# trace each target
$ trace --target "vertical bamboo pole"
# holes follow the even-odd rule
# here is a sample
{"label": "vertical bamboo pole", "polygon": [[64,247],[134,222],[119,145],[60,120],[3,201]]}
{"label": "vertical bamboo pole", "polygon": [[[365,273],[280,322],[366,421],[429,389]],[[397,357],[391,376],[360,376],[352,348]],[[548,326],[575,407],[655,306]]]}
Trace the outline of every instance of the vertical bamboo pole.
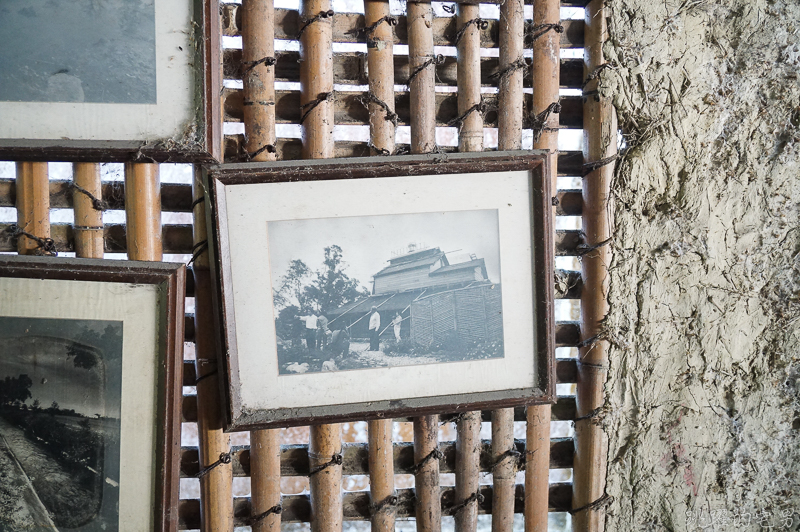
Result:
{"label": "vertical bamboo pole", "polygon": [[[195,364],[198,419],[199,459],[201,470],[216,463],[230,452],[230,437],[223,432],[223,414],[221,410],[222,398],[219,391],[216,344],[214,334],[215,327],[214,323],[208,255],[206,250],[207,236],[204,196],[204,191],[199,174],[196,170],[192,190],[195,204],[193,208],[193,225],[194,259],[192,269],[195,286]],[[232,477],[232,467],[222,462],[200,478],[201,499],[201,528],[203,532],[224,532],[233,530]]]}
{"label": "vertical bamboo pole", "polygon": [[508,452],[514,450],[513,420],[514,414],[512,407],[492,411],[492,458],[493,470],[492,532],[509,532],[513,531],[516,475],[517,470],[515,457]]}
{"label": "vertical bamboo pole", "polygon": [[162,256],[162,241],[160,199],[160,185],[158,164],[145,163],[126,163],[125,170],[126,226],[126,237],[129,260],[161,261]]}
{"label": "vertical bamboo pole", "polygon": [[275,105],[274,82],[275,75],[274,64],[274,17],[273,0],[243,0],[242,5],[242,32],[243,49],[242,54],[243,62],[242,69],[245,135],[245,149],[250,159],[256,161],[266,161],[275,160]]}
{"label": "vertical bamboo pole", "polygon": [[422,532],[439,532],[441,528],[441,492],[439,483],[438,438],[438,415],[429,415],[415,418],[413,423],[414,439],[414,460],[418,467],[415,476],[416,509],[415,507],[417,531]]}
{"label": "vertical bamboo pole", "polygon": [[251,506],[252,530],[256,532],[279,532],[281,525],[280,512],[276,511],[281,506],[280,477],[280,431],[275,429],[251,431],[250,444]]}
{"label": "vertical bamboo pole", "polygon": [[433,22],[433,14],[430,2],[408,0],[407,5],[407,23],[409,47],[409,70],[411,78],[409,83],[411,127],[411,149],[413,153],[430,153],[436,148],[435,129],[435,77],[436,59],[434,51],[432,26]]}
{"label": "vertical bamboo pole", "polygon": [[[430,2],[418,1],[407,1],[407,21],[409,48],[409,71],[412,78],[409,82],[411,114],[411,151],[416,154],[432,152],[436,147],[435,132],[435,73],[436,61],[433,44],[433,14]],[[415,474],[416,514],[416,523],[418,532],[438,532],[441,528],[441,492],[439,484],[438,415],[429,415],[415,418],[413,423],[414,437],[414,458],[418,468]]]}
{"label": "vertical bamboo pole", "polygon": [[[333,18],[329,0],[303,0],[302,8],[300,46],[301,104],[301,113],[303,144],[302,158],[334,158],[333,128],[334,124],[332,43],[332,30]],[[310,470],[311,512],[311,525],[314,532],[340,532],[343,525],[342,477],[341,454],[341,426],[337,424],[310,426],[309,464]]]}
{"label": "vertical bamboo pole", "polygon": [[[459,150],[463,152],[483,151],[483,113],[481,95],[481,83],[480,30],[482,24],[478,5],[458,3],[457,8],[457,71],[459,138]],[[475,532],[477,528],[478,496],[480,473],[480,439],[481,415],[479,411],[463,413],[457,422],[455,488],[455,531],[460,532]]]}
{"label": "vertical bamboo pole", "polygon": [[[541,131],[534,131],[535,139],[533,148],[547,150],[553,191],[557,189],[558,117],[558,107],[553,105],[559,103],[560,49],[560,37],[556,29],[560,21],[560,0],[543,0],[535,3],[533,13],[534,33],[532,70],[534,91],[533,98],[533,116],[540,117],[533,126],[541,127]],[[550,433],[551,405],[536,405],[528,408],[527,413],[525,498],[525,532],[545,532],[548,526],[549,491]]]}
{"label": "vertical bamboo pole", "polygon": [[396,510],[391,498],[395,496],[394,481],[392,425],[392,420],[370,420],[368,424],[370,490],[372,505],[372,532],[393,532],[395,527]]}
{"label": "vertical bamboo pole", "polygon": [[81,189],[92,195],[96,199],[102,201],[102,195],[100,165],[96,163],[74,163],[73,168],[73,181],[75,185],[73,192],[74,224],[73,225],[76,256],[86,258],[103,258],[104,254],[103,211],[96,208],[93,199],[86,194]]}
{"label": "vertical bamboo pole", "polygon": [[598,246],[582,258],[582,275],[584,287],[581,299],[581,340],[589,344],[580,349],[577,380],[573,498],[573,530],[603,531],[605,513],[602,504],[591,505],[602,500],[605,490],[607,439],[600,425],[596,423],[595,414],[603,405],[603,386],[606,376],[609,342],[601,337],[603,320],[608,312],[607,298],[609,278],[607,269],[612,257],[610,245],[603,245],[611,236],[612,215],[609,209],[610,186],[614,169],[613,158],[616,154],[616,118],[610,100],[596,92],[600,84],[599,68],[606,63],[601,48],[607,37],[606,19],[602,0],[593,0],[586,6],[585,21],[585,48],[584,65],[587,81],[584,91],[584,163],[592,165],[583,179],[583,230],[587,246]]}
{"label": "vertical bamboo pole", "polygon": [[498,80],[498,97],[499,101],[498,118],[498,138],[499,150],[512,150],[521,149],[522,145],[523,103],[523,81],[524,19],[523,0],[506,0],[500,7],[499,62],[499,70],[501,74]]}
{"label": "vertical bamboo pole", "polygon": [[455,487],[455,498],[454,502],[458,509],[455,514],[455,531],[460,532],[475,532],[477,528],[477,521],[479,501],[480,458],[481,444],[480,436],[481,422],[481,411],[473,411],[464,413],[457,423]]}
{"label": "vertical bamboo pole", "polygon": [[333,128],[334,124],[332,37],[333,16],[329,0],[302,0],[300,48],[301,106],[302,134],[303,142],[302,155],[305,159],[334,158]]}
{"label": "vertical bamboo pole", "polygon": [[[242,15],[244,117],[246,143],[245,149],[250,159],[256,161],[270,161],[275,159],[274,31],[274,9],[273,0],[244,0],[241,7]],[[279,531],[281,524],[281,514],[277,509],[281,504],[280,479],[280,448],[279,431],[274,429],[252,431],[250,437],[251,517],[251,526],[254,532]]]}
{"label": "vertical bamboo pole", "polygon": [[313,532],[334,532],[341,531],[343,526],[342,475],[341,459],[336,461],[336,457],[341,457],[342,448],[341,441],[341,426],[337,424],[328,424],[311,426],[309,453],[310,483],[311,493],[311,528]]}
{"label": "vertical bamboo pole", "polygon": [[[498,98],[499,102],[498,119],[498,150],[514,150],[522,148],[523,105],[524,17],[523,0],[506,0],[500,7],[499,61]],[[514,450],[513,408],[492,411],[492,450],[493,478],[492,532],[509,532],[513,530],[515,490],[517,468],[514,456],[508,452]]]}
{"label": "vertical bamboo pole", "polygon": [[390,23],[377,21],[386,20],[390,15],[389,1],[385,0],[365,0],[365,23],[368,28],[377,24],[373,30],[366,35],[368,46],[367,51],[370,93],[387,107],[386,108],[371,99],[369,104],[370,120],[370,134],[374,152],[381,154],[388,155],[394,152],[395,144],[395,124],[393,120],[395,107],[394,88],[393,35]]}
{"label": "vertical bamboo pole", "polygon": [[[16,167],[16,194],[17,224],[18,228],[41,239],[50,238],[49,208],[50,208],[49,194],[48,163],[34,162],[17,162]],[[23,235],[19,235],[17,245],[18,253],[22,255],[36,254],[41,253],[40,246],[35,240]]]}
{"label": "vertical bamboo pole", "polygon": [[[393,32],[391,27],[389,2],[385,0],[365,0],[365,26],[374,28],[366,34],[368,54],[369,87],[372,96],[383,104],[369,98],[370,134],[373,153],[388,155],[394,152],[395,144],[395,124],[393,120],[395,106],[394,89]],[[368,436],[370,491],[372,506],[372,532],[392,532],[395,528],[396,509],[392,502],[395,492],[394,486],[393,423],[389,418],[368,421]]]}
{"label": "vertical bamboo pole", "polygon": [[479,17],[479,5],[460,3],[457,6],[457,26],[458,30],[457,57],[457,82],[458,92],[457,96],[459,120],[461,121],[459,133],[459,148],[460,152],[483,151],[483,118],[481,104],[481,68],[480,45],[480,28],[482,23]]}

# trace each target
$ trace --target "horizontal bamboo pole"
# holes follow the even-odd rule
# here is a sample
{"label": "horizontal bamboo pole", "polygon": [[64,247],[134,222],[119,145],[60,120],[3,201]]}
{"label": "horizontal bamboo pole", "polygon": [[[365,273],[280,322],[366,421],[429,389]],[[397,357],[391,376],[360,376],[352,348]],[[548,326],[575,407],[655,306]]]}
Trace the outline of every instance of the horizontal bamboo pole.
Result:
{"label": "horizontal bamboo pole", "polygon": [[[161,184],[161,206],[162,212],[191,212],[191,184]],[[67,208],[74,208],[74,201],[70,181],[62,180],[51,180],[49,183],[50,209]],[[582,211],[582,191],[577,190],[562,189],[557,192],[556,197],[558,201],[557,210],[557,215],[579,216]],[[117,191],[122,192],[122,185],[103,183],[101,199],[106,202],[109,210],[124,210],[124,200],[116,197]],[[0,207],[14,207],[16,199],[15,179],[11,178],[0,178]]]}
{"label": "horizontal bamboo pole", "polygon": [[[579,176],[582,171],[583,157],[581,152],[575,151],[564,151],[559,153],[558,158],[559,176]],[[335,158],[354,157],[367,157],[371,155],[369,146],[367,142],[351,141],[336,141],[335,146]],[[276,145],[278,160],[296,160],[300,158],[301,143],[300,139],[279,138]],[[225,162],[241,162],[242,146],[243,140],[241,135],[225,135]],[[448,146],[440,146],[439,150],[443,153],[455,153],[457,148]],[[407,153],[409,145],[398,144],[395,149],[400,153]]]}
{"label": "horizontal bamboo pole", "polygon": [[[566,383],[575,383],[577,378],[577,366],[576,359],[572,358],[562,358],[556,360],[556,375],[557,383],[561,384]],[[183,386],[194,386],[196,378],[193,362],[187,361],[184,364],[184,377]]]}
{"label": "horizontal bamboo pole", "polygon": [[[337,84],[350,85],[367,85],[369,80],[367,65],[363,52],[334,52],[332,66]],[[280,51],[276,53],[275,75],[278,81],[298,82],[300,73],[299,51]],[[562,88],[580,88],[583,78],[583,60],[574,58],[562,58],[560,62],[560,82]],[[238,80],[242,78],[242,49],[226,49],[223,54],[224,74],[225,79]],[[455,87],[457,83],[457,64],[455,56],[446,56],[443,63],[437,66],[437,75],[435,83],[437,87],[451,86]],[[497,87],[499,78],[493,76],[501,67],[498,57],[481,57],[481,85],[485,87]],[[409,76],[408,57],[396,55],[393,59],[392,68],[395,85],[405,85]],[[523,85],[529,89],[533,83],[531,76],[524,76]],[[527,68],[531,68],[531,58],[525,58]]]}
{"label": "horizontal bamboo pole", "polygon": [[[551,419],[558,421],[571,421],[575,419],[575,400],[574,396],[560,396],[557,402],[552,408]],[[184,422],[195,422],[197,419],[197,411],[195,397],[191,395],[188,395],[183,397],[182,406],[182,418]],[[514,408],[514,421],[526,421],[525,410],[522,408]],[[482,411],[481,420],[486,423],[491,421],[491,411]],[[454,418],[455,414],[441,415],[440,421]],[[408,418],[397,418],[396,422],[412,421]]]}
{"label": "horizontal bamboo pole", "polygon": [[[366,106],[362,101],[367,95],[363,92],[343,92],[336,92],[336,98],[333,103],[335,122],[340,125],[369,125],[369,114]],[[300,91],[276,91],[276,123],[295,124],[301,119],[300,102]],[[583,129],[583,109],[581,98],[576,96],[572,97],[567,96],[561,99],[562,110],[560,114],[559,126],[563,128]],[[446,126],[459,115],[456,93],[436,93],[434,109],[436,126]],[[228,89],[224,94],[225,122],[241,122],[243,114],[243,91]],[[411,121],[410,98],[408,92],[399,92],[394,94],[399,125],[409,125]],[[478,123],[482,122],[484,127],[497,127],[497,112],[493,111],[487,111],[482,121],[477,114]],[[498,99],[493,95],[484,95],[484,100],[487,106],[492,107]],[[525,96],[524,101],[530,104],[532,99],[530,94]],[[531,120],[526,120],[523,127],[531,128]]]}
{"label": "horizontal bamboo pole", "polygon": [[[353,13],[338,13],[334,16],[333,35],[333,42],[344,42],[348,43],[365,42],[365,36],[357,30],[365,27],[364,15]],[[298,11],[287,9],[275,9],[275,38],[283,40],[295,40],[301,24]],[[433,22],[434,46],[455,46],[454,38],[457,32],[455,17],[434,17]],[[563,20],[564,32],[560,34],[562,48],[583,48],[584,33],[582,20]],[[242,9],[232,4],[224,4],[222,9],[223,17],[223,34],[227,36],[236,36],[240,35]],[[489,48],[498,47],[499,20],[489,20],[488,27],[480,32],[480,47]],[[408,29],[405,15],[396,16],[398,23],[395,27],[395,44],[408,44]],[[532,21],[526,21],[526,48],[531,46]]]}
{"label": "horizontal bamboo pole", "polygon": [[[303,444],[279,446],[278,457],[281,477],[292,477],[309,476],[308,446]],[[369,473],[368,460],[368,443],[344,443],[342,449],[343,460],[342,469],[344,475],[365,475]],[[572,437],[550,439],[551,456],[549,468],[556,469],[571,468],[573,451]],[[413,444],[409,442],[395,442],[389,451],[391,463],[394,464],[395,474],[411,474],[413,470]],[[248,477],[255,466],[251,461],[254,454],[247,445],[232,448],[232,471],[234,477]],[[183,447],[181,454],[181,469],[180,473],[183,478],[191,478],[199,472],[198,457],[198,449],[194,447]],[[441,442],[440,447],[444,456],[439,461],[441,473],[454,473],[457,466],[457,451],[455,442]],[[479,453],[479,473],[491,472],[493,463],[491,445],[491,440],[479,440],[476,446]],[[524,442],[520,440],[512,441],[511,447],[520,452],[524,452]],[[524,469],[524,464],[520,464],[520,468]]]}
{"label": "horizontal bamboo pole", "polygon": [[[283,496],[283,506],[282,521],[288,523],[309,522],[311,515],[309,496],[305,494]],[[370,517],[369,496],[368,492],[346,492],[343,497],[344,519],[348,521],[368,521]],[[555,483],[549,485],[549,512],[566,512],[571,505],[571,483]],[[179,505],[179,530],[196,529],[199,525],[199,499],[183,499]],[[398,493],[398,518],[415,517],[413,508],[414,500],[413,489],[400,489]],[[251,513],[249,498],[237,497],[233,499],[234,525],[243,527]],[[478,509],[479,514],[489,514],[491,509],[492,487],[484,484],[480,490],[483,500]],[[441,510],[444,515],[449,514],[453,505],[454,491],[452,487],[442,487]],[[524,485],[518,484],[515,490],[515,513],[521,513],[524,496]]]}

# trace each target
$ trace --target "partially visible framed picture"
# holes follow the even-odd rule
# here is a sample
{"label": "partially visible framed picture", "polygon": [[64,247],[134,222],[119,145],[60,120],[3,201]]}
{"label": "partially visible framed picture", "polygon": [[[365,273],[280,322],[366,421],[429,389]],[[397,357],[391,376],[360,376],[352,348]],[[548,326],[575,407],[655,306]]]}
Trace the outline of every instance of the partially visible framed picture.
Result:
{"label": "partially visible framed picture", "polygon": [[484,153],[228,165],[206,168],[206,186],[210,198],[209,227],[213,227],[212,258],[228,405],[228,429],[235,430],[542,403],[554,401],[553,242],[552,203],[545,156],[537,152]]}
{"label": "partially visible framed picture", "polygon": [[178,476],[185,267],[179,264],[10,256],[0,256],[0,477],[0,530],[110,530],[129,531],[156,530],[163,532],[177,530]]}
{"label": "partially visible framed picture", "polygon": [[52,0],[32,3],[25,0],[4,0],[0,5],[0,119],[0,160],[42,160],[210,162],[221,159],[220,77],[219,12],[217,0]]}

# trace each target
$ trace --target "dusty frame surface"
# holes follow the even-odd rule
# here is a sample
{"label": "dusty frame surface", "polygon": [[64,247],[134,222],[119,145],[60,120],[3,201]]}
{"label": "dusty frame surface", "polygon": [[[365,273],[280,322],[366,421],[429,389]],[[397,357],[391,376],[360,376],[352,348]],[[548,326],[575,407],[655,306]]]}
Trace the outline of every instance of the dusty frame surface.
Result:
{"label": "dusty frame surface", "polygon": [[[104,405],[109,416],[83,414],[84,429],[89,430],[91,418],[103,424],[105,434],[112,434],[108,421],[115,421],[119,430],[102,445],[107,448],[116,441],[117,462],[109,462],[107,450],[103,465],[118,464],[118,478],[108,475],[102,483],[103,489],[115,489],[119,508],[106,519],[118,518],[118,530],[152,529],[161,532],[177,531],[178,516],[180,443],[180,409],[182,394],[182,372],[185,266],[181,264],[17,256],[2,256],[0,260],[0,282],[3,286],[0,332],[13,337],[14,321],[22,321],[31,339],[24,340],[44,358],[40,339],[56,339],[69,346],[58,355],[69,363],[60,362],[63,374],[74,367],[91,368],[83,352],[98,351],[94,346],[109,345],[112,324],[119,329],[118,354],[101,356],[106,396]],[[48,384],[55,386],[62,381],[60,376],[38,379],[37,369],[31,373],[36,395]],[[81,403],[75,409],[98,408],[91,399],[86,377],[81,377]],[[99,334],[74,337],[82,326],[105,327],[102,342]],[[56,420],[76,415],[74,408],[71,414],[60,411],[51,412]],[[116,410],[107,397],[118,395]],[[61,391],[62,410],[69,405]]]}
{"label": "dusty frame surface", "polygon": [[[75,161],[214,162],[222,160],[222,130],[219,92],[221,87],[219,9],[218,0],[145,0],[141,2],[116,4],[60,1],[33,7],[22,0],[12,0],[8,7],[21,22],[13,22],[9,13],[5,25],[0,22],[0,35],[12,44],[21,40],[13,37],[23,22],[36,24],[45,34],[35,44],[26,39],[19,51],[6,46],[8,72],[0,86],[0,159],[34,161]],[[96,35],[97,28],[107,28],[106,34]],[[54,27],[47,31],[41,29],[48,24]],[[96,28],[89,32],[82,24]]]}
{"label": "dusty frame surface", "polygon": [[[546,158],[538,151],[435,155],[224,165],[204,168],[204,182],[209,202],[210,252],[221,359],[228,431],[360,419],[409,416],[438,412],[452,412],[554,402],[555,398],[553,288],[553,212]],[[435,223],[401,218],[406,214],[464,215],[497,209],[502,280],[490,278],[455,287],[460,290],[493,285],[502,289],[502,355],[489,355],[490,360],[468,358],[471,351],[461,348],[463,358],[439,359],[429,363],[406,362],[352,368],[352,356],[330,357],[325,345],[319,349],[326,361],[317,370],[318,358],[311,357],[303,370],[302,353],[281,360],[281,353],[298,353],[297,337],[288,343],[277,333],[279,313],[273,296],[280,266],[272,266],[286,242],[310,242],[297,227],[318,222],[310,233],[319,233],[324,226],[339,227],[333,231],[358,233],[364,225],[379,226],[384,215],[397,227],[418,224],[434,227],[429,234],[436,236]],[[415,391],[386,398],[359,395],[359,399],[344,398],[349,383],[379,380],[382,371],[385,385],[394,381],[399,390],[421,378]],[[355,298],[335,309],[317,307],[332,326],[318,328],[328,332],[327,341],[332,343],[334,328],[346,329],[353,343],[361,342],[356,327],[368,316],[354,316],[348,325],[332,325],[346,313],[348,304],[362,305]],[[445,393],[431,393],[437,367],[446,367],[465,381],[492,381],[483,390],[479,384],[454,385]],[[419,193],[422,187],[438,196],[423,205],[398,198]],[[271,399],[247,394],[256,386],[275,390]],[[413,289],[400,291],[409,308],[420,301]],[[463,268],[461,262],[436,270],[436,276]],[[372,313],[370,298],[380,296],[374,284],[366,303],[367,314]],[[301,405],[282,399],[294,394],[306,395]],[[450,198],[460,179],[469,190]],[[420,297],[450,296],[434,288]],[[366,207],[376,198],[393,207]],[[526,240],[519,246],[521,237],[507,238],[515,231],[526,232]],[[365,351],[383,356],[384,351],[371,345]],[[279,240],[287,221],[290,226],[285,240]],[[392,318],[377,311],[384,326]],[[315,353],[306,335],[305,352]],[[254,335],[264,347],[252,349]],[[503,191],[514,189],[516,196],[505,198]],[[366,239],[364,249],[373,250],[372,240]],[[290,249],[300,252],[301,244],[288,244]],[[381,325],[378,342],[387,334]],[[516,180],[509,189],[504,180]],[[517,380],[511,362],[521,375]],[[300,321],[309,329],[307,316]],[[407,338],[399,334],[398,346]],[[341,252],[346,263],[348,250]],[[346,379],[343,374],[361,375]],[[257,265],[248,270],[243,264]]]}

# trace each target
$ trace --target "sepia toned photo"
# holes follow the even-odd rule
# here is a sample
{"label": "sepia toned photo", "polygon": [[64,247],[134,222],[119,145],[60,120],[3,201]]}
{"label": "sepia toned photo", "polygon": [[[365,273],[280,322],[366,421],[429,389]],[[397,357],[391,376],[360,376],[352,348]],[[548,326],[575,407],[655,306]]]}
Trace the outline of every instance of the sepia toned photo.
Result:
{"label": "sepia toned photo", "polygon": [[504,352],[498,221],[497,210],[478,210],[300,220],[268,222],[279,373],[283,375],[503,358]]}
{"label": "sepia toned photo", "polygon": [[120,479],[120,414],[123,324],[117,321],[0,317],[0,479],[0,530],[63,530],[96,531],[117,529]]}

